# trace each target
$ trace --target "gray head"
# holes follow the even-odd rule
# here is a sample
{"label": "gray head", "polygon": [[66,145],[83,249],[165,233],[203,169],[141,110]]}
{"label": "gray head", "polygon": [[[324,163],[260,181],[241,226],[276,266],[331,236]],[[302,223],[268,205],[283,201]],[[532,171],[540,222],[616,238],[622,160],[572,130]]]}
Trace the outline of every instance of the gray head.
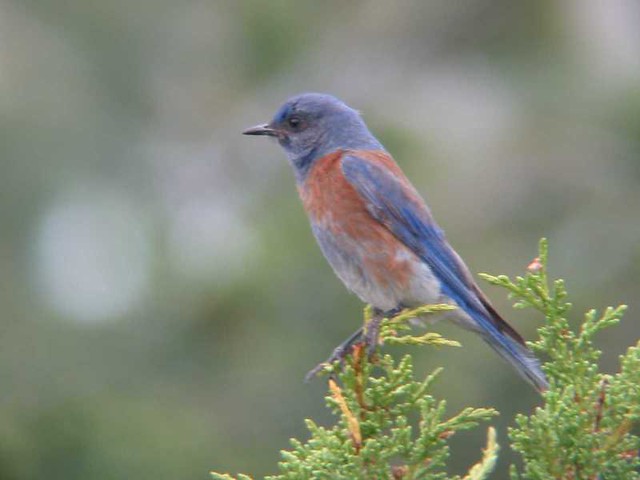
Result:
{"label": "gray head", "polygon": [[308,93],[292,97],[277,112],[270,123],[250,128],[242,133],[249,135],[263,135],[275,137],[286,152],[290,162],[294,168],[298,181],[304,180],[306,174],[315,161],[325,155],[339,149],[358,149],[379,150],[384,148],[369,131],[358,112],[340,100],[330,95],[315,93]]}

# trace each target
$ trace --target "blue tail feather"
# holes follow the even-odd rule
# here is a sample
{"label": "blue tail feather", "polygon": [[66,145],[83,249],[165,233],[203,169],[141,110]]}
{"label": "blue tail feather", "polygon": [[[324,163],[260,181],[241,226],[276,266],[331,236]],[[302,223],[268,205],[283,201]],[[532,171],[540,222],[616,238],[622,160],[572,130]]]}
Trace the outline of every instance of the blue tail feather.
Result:
{"label": "blue tail feather", "polygon": [[548,382],[539,362],[532,352],[528,349],[522,338],[495,310],[476,286],[475,288],[479,302],[471,302],[453,295],[444,288],[443,292],[449,296],[468,314],[478,327],[476,330],[488,345],[516,369],[519,374],[540,392],[548,390]]}

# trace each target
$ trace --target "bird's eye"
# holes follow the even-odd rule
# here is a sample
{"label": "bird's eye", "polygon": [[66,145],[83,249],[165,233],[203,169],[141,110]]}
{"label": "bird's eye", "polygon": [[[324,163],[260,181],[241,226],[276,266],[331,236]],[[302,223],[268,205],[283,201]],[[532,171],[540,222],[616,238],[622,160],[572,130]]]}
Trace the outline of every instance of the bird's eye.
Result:
{"label": "bird's eye", "polygon": [[293,130],[298,130],[301,126],[302,125],[302,121],[299,117],[295,116],[291,116],[287,121],[289,127]]}

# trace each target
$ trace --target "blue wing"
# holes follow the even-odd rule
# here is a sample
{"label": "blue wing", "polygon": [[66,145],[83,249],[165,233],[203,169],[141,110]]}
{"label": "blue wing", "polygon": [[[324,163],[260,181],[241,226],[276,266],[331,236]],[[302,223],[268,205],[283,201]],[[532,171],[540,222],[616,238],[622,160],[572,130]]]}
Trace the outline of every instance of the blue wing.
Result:
{"label": "blue wing", "polygon": [[351,153],[343,157],[342,170],[347,180],[365,201],[369,212],[375,220],[382,224],[429,266],[441,285],[442,293],[456,302],[476,324],[484,339],[500,354],[516,366],[521,373],[538,388],[545,388],[546,381],[535,360],[527,349],[521,336],[498,314],[473,280],[468,269],[446,240],[444,234],[434,221],[427,206],[407,180],[396,175],[380,165]]}
{"label": "blue wing", "polygon": [[441,283],[443,292],[466,310],[471,309],[478,310],[482,308],[474,288],[474,284],[467,269],[447,242],[442,231],[434,221],[427,207],[410,185],[377,164],[355,156],[350,155],[343,158],[342,167],[345,177],[363,198],[371,215],[388,229],[428,265]]}

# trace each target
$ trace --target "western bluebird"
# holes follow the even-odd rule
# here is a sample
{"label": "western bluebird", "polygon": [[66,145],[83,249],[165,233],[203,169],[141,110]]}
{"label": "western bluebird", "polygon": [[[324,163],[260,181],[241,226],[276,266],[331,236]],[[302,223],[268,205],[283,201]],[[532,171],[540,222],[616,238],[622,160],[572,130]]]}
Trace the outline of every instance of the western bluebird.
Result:
{"label": "western bluebird", "polygon": [[270,123],[247,129],[243,134],[275,137],[284,149],[295,174],[298,191],[310,220],[313,233],[325,257],[346,287],[374,308],[374,316],[365,336],[361,329],[336,350],[330,360],[342,358],[351,345],[365,337],[370,352],[376,344],[380,320],[403,309],[431,303],[451,303],[457,306],[451,318],[457,324],[478,334],[501,356],[514,366],[519,373],[538,390],[546,390],[547,382],[538,362],[526,346],[522,337],[500,316],[474,281],[467,266],[449,244],[424,201],[383,146],[368,129],[359,113],[335,97],[323,94],[310,93],[292,97],[278,111]]}

